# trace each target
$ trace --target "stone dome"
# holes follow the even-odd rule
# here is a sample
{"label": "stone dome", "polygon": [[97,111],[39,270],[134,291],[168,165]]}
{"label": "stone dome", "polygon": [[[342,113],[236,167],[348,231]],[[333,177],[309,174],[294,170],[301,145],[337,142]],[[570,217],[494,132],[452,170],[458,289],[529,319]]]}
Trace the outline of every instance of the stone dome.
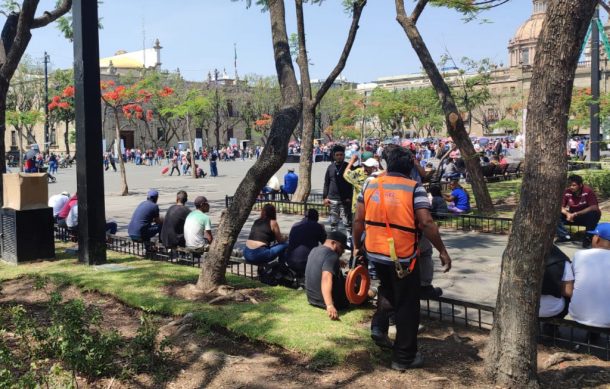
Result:
{"label": "stone dome", "polygon": [[542,29],[546,12],[546,4],[547,0],[533,0],[533,10],[532,14],[517,30],[514,36],[509,42],[508,48],[509,52],[509,62],[511,67],[516,67],[524,65],[531,65],[534,57],[536,43]]}

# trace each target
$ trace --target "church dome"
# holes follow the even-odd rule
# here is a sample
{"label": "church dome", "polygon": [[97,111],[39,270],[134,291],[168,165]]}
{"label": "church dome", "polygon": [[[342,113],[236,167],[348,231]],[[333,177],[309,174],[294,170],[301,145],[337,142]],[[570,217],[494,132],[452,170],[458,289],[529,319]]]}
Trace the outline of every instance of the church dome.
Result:
{"label": "church dome", "polygon": [[511,67],[516,67],[524,65],[531,65],[533,61],[537,39],[542,30],[546,12],[546,6],[547,0],[533,0],[533,11],[531,16],[518,28],[514,37],[509,42],[508,48],[510,60],[509,62]]}

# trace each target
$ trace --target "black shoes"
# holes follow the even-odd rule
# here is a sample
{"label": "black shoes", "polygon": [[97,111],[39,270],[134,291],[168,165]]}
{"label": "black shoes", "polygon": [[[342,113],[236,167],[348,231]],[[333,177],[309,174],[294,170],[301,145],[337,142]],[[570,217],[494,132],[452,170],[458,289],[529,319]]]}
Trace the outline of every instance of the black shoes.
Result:
{"label": "black shoes", "polygon": [[433,287],[432,285],[426,285],[428,286],[423,286],[421,287],[420,298],[423,299],[434,299],[440,297],[443,293],[442,289],[437,287]]}
{"label": "black shoes", "polygon": [[393,348],[393,343],[386,333],[385,334],[379,331],[372,330],[371,333],[371,337],[375,343],[375,344],[381,348],[385,348],[389,349]]}
{"label": "black shoes", "polygon": [[402,362],[392,361],[391,365],[391,369],[394,370],[398,371],[403,372],[408,369],[412,369],[419,368],[423,367],[424,363],[424,359],[422,355],[418,352],[413,360],[405,363]]}

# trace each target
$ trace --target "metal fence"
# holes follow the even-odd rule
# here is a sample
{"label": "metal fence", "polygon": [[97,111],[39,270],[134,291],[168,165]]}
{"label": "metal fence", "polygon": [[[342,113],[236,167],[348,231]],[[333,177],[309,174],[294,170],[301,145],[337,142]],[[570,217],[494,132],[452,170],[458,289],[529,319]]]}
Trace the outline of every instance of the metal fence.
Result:
{"label": "metal fence", "polygon": [[509,233],[512,226],[512,219],[508,218],[482,216],[471,214],[461,214],[457,215],[451,214],[439,214],[434,218],[439,227],[450,228],[458,230],[473,231],[483,232],[497,234],[505,234]]}
{"label": "metal fence", "polygon": [[[320,197],[320,202],[294,202],[278,199],[275,200],[271,199],[267,200],[263,199],[258,199],[255,203],[252,209],[258,211],[266,204],[272,204],[276,209],[277,214],[278,213],[300,215],[304,215],[310,209],[316,209],[320,216],[328,216],[329,212],[329,208],[325,206],[322,202],[320,193],[315,195]],[[234,196],[225,196],[225,204],[227,208],[233,203]]]}

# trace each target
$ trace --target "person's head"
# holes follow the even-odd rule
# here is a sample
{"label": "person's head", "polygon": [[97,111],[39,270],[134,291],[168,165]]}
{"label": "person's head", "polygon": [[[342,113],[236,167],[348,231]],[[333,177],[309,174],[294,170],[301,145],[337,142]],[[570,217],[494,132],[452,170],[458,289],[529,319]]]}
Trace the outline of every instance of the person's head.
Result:
{"label": "person's head", "polygon": [[577,175],[570,175],[568,178],[568,186],[569,190],[573,193],[578,193],[582,188],[584,184],[583,183],[583,179],[581,176]]}
{"label": "person's head", "polygon": [[449,186],[452,190],[456,188],[460,187],[459,180],[460,179],[452,179],[450,182]]}
{"label": "person's head", "polygon": [[413,157],[410,151],[400,146],[391,144],[386,147],[383,152],[383,157],[386,161],[387,167],[387,171],[391,173],[399,173],[408,176],[413,168]]}
{"label": "person's head", "polygon": [[199,196],[195,198],[194,203],[196,209],[204,213],[209,211],[209,204],[207,198],[203,196]]}
{"label": "person's head", "polygon": [[147,200],[149,200],[153,202],[153,203],[157,203],[157,202],[159,195],[158,191],[154,189],[152,189],[148,191],[147,196]]}
{"label": "person's head", "polygon": [[176,203],[184,205],[187,202],[188,198],[186,191],[182,190],[181,189],[178,193],[177,191],[176,199]]}
{"label": "person's head", "polygon": [[292,168],[288,168],[288,173],[293,173],[294,175],[295,169],[291,167]]}
{"label": "person's head", "polygon": [[308,209],[306,213],[306,218],[310,221],[314,222],[318,222],[319,218],[319,214],[317,210],[315,209]]}
{"label": "person's head", "polygon": [[332,150],[332,156],[336,164],[337,163],[341,163],[344,161],[345,155],[345,150],[344,146],[340,145],[335,145]]}
{"label": "person's head", "polygon": [[379,169],[379,162],[375,159],[371,157],[367,159],[367,160],[363,162],[363,167],[367,174],[368,175],[370,175]]}
{"label": "person's head", "polygon": [[347,245],[347,236],[343,233],[339,231],[332,231],[327,234],[327,238],[324,245],[330,248],[339,256],[341,256],[345,250]]}
{"label": "person's head", "polygon": [[592,248],[599,248],[610,249],[610,223],[604,222],[598,224],[595,230],[586,232],[593,235],[592,240]]}
{"label": "person's head", "polygon": [[434,197],[442,197],[442,191],[440,186],[438,185],[431,185],[429,188],[429,190],[430,194]]}
{"label": "person's head", "polygon": [[269,203],[264,205],[261,211],[261,215],[260,218],[266,220],[276,220],[276,211],[275,207],[271,204],[270,205]]}

